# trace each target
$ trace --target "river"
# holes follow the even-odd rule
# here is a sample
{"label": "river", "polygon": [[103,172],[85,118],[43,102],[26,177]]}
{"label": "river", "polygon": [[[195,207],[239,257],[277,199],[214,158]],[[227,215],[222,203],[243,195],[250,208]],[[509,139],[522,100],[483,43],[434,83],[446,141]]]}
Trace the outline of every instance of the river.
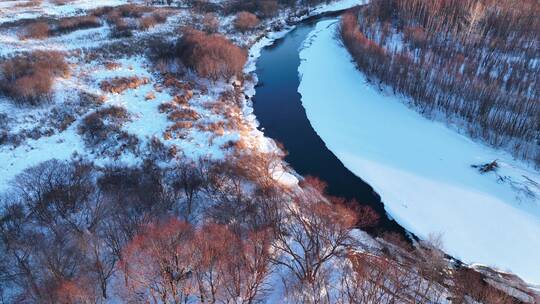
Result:
{"label": "river", "polygon": [[[301,102],[301,96],[297,91],[300,83],[298,68],[300,64],[299,49],[307,36],[313,29],[316,23],[324,19],[319,18],[307,21],[302,23],[284,37],[277,40],[271,45],[263,49],[256,65],[256,72],[259,81],[256,87],[256,94],[253,99],[254,112],[265,135],[283,144],[288,153],[285,160],[302,176],[315,176],[328,183],[328,194],[358,201],[361,205],[368,205],[382,215],[378,225],[370,232],[394,231],[405,235],[405,230],[387,216],[379,195],[373,191],[372,187],[348,170],[338,158],[329,150],[310,124]],[[326,17],[327,20],[339,20],[335,17]]]}

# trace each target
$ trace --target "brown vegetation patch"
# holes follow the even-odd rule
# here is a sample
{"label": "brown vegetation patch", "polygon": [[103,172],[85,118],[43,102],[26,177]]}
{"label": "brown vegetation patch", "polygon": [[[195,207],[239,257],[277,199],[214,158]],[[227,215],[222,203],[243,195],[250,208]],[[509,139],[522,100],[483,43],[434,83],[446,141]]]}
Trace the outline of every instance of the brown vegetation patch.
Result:
{"label": "brown vegetation patch", "polygon": [[158,109],[160,113],[166,113],[171,112],[176,109],[177,106],[172,102],[166,102],[159,105]]}
{"label": "brown vegetation patch", "polygon": [[143,6],[132,4],[125,4],[127,5],[123,5],[115,7],[114,10],[117,11],[124,17],[138,18],[142,17],[144,13],[149,12],[153,10],[153,8],[147,6]]}
{"label": "brown vegetation patch", "polygon": [[201,21],[203,30],[208,33],[215,33],[218,31],[220,23],[219,24],[219,19],[217,18],[215,14],[209,13],[205,13]]}
{"label": "brown vegetation patch", "polygon": [[15,4],[15,7],[34,7],[38,6],[42,4],[42,0],[28,0],[30,1],[20,2]]}
{"label": "brown vegetation patch", "polygon": [[135,89],[142,85],[149,84],[149,79],[145,77],[130,76],[132,77],[116,77],[110,80],[105,80],[101,81],[100,86],[101,90],[111,93],[115,93],[119,94],[129,89]]}
{"label": "brown vegetation patch", "polygon": [[117,69],[121,67],[121,64],[116,62],[112,62],[110,61],[105,63],[105,68],[108,70],[113,70]]}
{"label": "brown vegetation patch", "polygon": [[175,124],[168,128],[168,130],[176,132],[177,131],[185,129],[189,129],[193,127],[193,123],[188,121],[179,121],[175,123]]}
{"label": "brown vegetation patch", "polygon": [[235,28],[239,31],[241,32],[245,32],[250,31],[254,29],[258,26],[260,22],[256,15],[253,14],[248,12],[239,12],[236,16],[234,23]]}
{"label": "brown vegetation patch", "polygon": [[173,98],[173,102],[176,104],[180,105],[184,105],[188,104],[189,99],[186,96],[182,95],[175,95]]}
{"label": "brown vegetation patch", "polygon": [[101,22],[99,18],[93,15],[89,15],[85,16],[81,16],[67,17],[57,20],[29,22],[21,31],[19,35],[20,39],[45,39],[52,35],[57,35],[64,34],[78,30],[83,29],[99,27],[101,26]]}
{"label": "brown vegetation patch", "polygon": [[56,5],[59,6],[61,6],[69,4],[73,2],[75,0],[53,0],[49,1]]}
{"label": "brown vegetation patch", "polygon": [[117,12],[113,11],[107,16],[107,20],[108,24],[112,27],[111,34],[113,38],[129,37],[133,35],[132,30],[136,27],[131,24]]}
{"label": "brown vegetation patch", "polygon": [[101,23],[99,19],[95,16],[91,15],[85,16],[79,16],[62,18],[58,23],[56,31],[60,33],[65,33],[74,31],[82,29],[100,27]]}
{"label": "brown vegetation patch", "polygon": [[200,131],[211,132],[215,134],[216,135],[220,136],[224,135],[225,131],[224,126],[224,122],[220,121],[221,122],[203,123],[199,124],[196,126]]}
{"label": "brown vegetation patch", "polygon": [[22,103],[36,105],[51,100],[52,96],[52,89],[55,77],[60,76],[65,76],[69,70],[68,65],[64,59],[64,54],[56,51],[36,51],[29,54],[16,56],[7,60],[0,64],[0,93],[5,95],[11,98],[18,103]]}
{"label": "brown vegetation patch", "polygon": [[121,129],[122,125],[129,120],[129,114],[125,108],[117,106],[112,106],[103,109],[99,109],[85,117],[79,126],[79,132],[83,137],[87,145],[93,147],[101,145],[103,149],[112,146],[116,146],[120,143],[128,143],[131,145],[137,144],[138,140]]}
{"label": "brown vegetation patch", "polygon": [[187,131],[193,127],[193,122],[189,121],[176,121],[172,126],[168,127],[163,136],[165,140],[178,139],[185,139],[187,135]]}
{"label": "brown vegetation patch", "polygon": [[139,28],[143,30],[147,30],[159,24],[165,23],[168,17],[166,14],[157,12],[152,13],[152,14],[144,16],[139,19]]}
{"label": "brown vegetation patch", "polygon": [[200,116],[195,110],[188,108],[183,108],[177,109],[172,112],[168,115],[168,119],[172,121],[185,120],[197,120],[201,117]]}
{"label": "brown vegetation patch", "polygon": [[145,100],[150,101],[148,100],[152,100],[156,98],[154,91],[152,91],[148,92],[145,96]]}
{"label": "brown vegetation patch", "polygon": [[49,24],[46,22],[36,22],[28,25],[24,28],[23,28],[21,33],[19,33],[19,38],[22,39],[43,39],[48,38],[50,30]]}
{"label": "brown vegetation patch", "polygon": [[213,34],[212,36],[200,31],[188,28],[183,30],[183,35],[177,44],[177,54],[186,66],[197,72],[200,76],[214,80],[221,78],[229,78],[235,75],[241,74],[244,65],[247,59],[247,52],[235,45],[222,35]]}

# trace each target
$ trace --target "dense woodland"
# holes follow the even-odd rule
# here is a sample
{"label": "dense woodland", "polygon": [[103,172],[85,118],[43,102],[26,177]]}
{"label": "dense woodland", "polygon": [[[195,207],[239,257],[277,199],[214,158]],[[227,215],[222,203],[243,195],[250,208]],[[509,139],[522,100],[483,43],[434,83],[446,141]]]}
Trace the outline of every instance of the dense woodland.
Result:
{"label": "dense woodland", "polygon": [[378,216],[368,208],[336,198],[324,196],[324,183],[309,177],[302,184],[303,191],[288,189],[274,182],[271,173],[281,157],[273,154],[239,155],[224,162],[200,161],[196,163],[186,160],[169,169],[162,169],[149,158],[142,167],[98,167],[80,158],[67,162],[52,160],[28,169],[14,180],[12,192],[3,198],[0,214],[0,303],[104,303],[114,298],[126,303],[257,303],[265,300],[279,286],[283,286],[290,301],[302,303],[437,303],[451,294],[458,304],[471,297],[487,303],[513,303],[510,297],[486,285],[479,274],[466,268],[451,270],[442,252],[429,243],[412,245],[393,233],[382,234],[388,241],[382,250],[372,251],[350,233],[352,228],[367,228],[377,224]]}
{"label": "dense woodland", "polygon": [[516,156],[540,164],[540,17],[540,2],[533,0],[517,1],[465,0],[375,0],[362,9],[343,16],[340,36],[361,70],[371,79],[389,87],[395,92],[409,97],[416,108],[429,117],[439,117],[439,112],[473,137],[480,138],[494,146],[505,148]]}

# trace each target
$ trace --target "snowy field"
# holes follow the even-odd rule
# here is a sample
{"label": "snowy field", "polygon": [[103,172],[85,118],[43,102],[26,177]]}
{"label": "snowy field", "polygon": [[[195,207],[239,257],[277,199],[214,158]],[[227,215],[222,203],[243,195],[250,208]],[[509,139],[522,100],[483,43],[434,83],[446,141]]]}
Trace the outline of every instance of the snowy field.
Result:
{"label": "snowy field", "polygon": [[[104,24],[100,27],[78,30],[69,33],[40,40],[19,38],[15,29],[8,28],[0,31],[0,55],[10,55],[15,52],[41,50],[51,50],[64,51],[71,66],[70,78],[58,78],[55,87],[55,96],[53,102],[40,108],[19,107],[14,105],[5,97],[0,97],[0,115],[10,113],[6,130],[12,133],[27,133],[34,129],[42,131],[48,127],[45,122],[54,120],[47,114],[62,110],[71,111],[70,101],[78,100],[78,92],[92,93],[105,98],[104,107],[119,106],[129,111],[130,119],[121,129],[140,140],[139,153],[126,152],[112,158],[86,147],[78,131],[81,119],[96,109],[81,109],[72,125],[61,131],[53,129],[50,135],[36,138],[24,138],[18,146],[0,145],[0,192],[8,190],[13,179],[25,169],[53,158],[65,160],[79,154],[105,166],[110,161],[133,165],[142,160],[141,156],[146,153],[145,148],[151,139],[157,138],[168,147],[175,146],[183,155],[194,159],[205,157],[221,159],[229,152],[222,147],[241,139],[254,149],[268,151],[276,149],[275,143],[256,128],[257,123],[251,106],[248,101],[243,108],[242,121],[247,125],[245,130],[226,130],[221,134],[203,130],[206,125],[228,122],[226,118],[211,112],[205,105],[218,99],[222,91],[233,90],[232,86],[223,82],[203,84],[210,90],[203,93],[196,90],[187,108],[195,110],[200,116],[188,133],[176,138],[164,138],[165,131],[174,123],[167,120],[167,113],[161,113],[158,109],[159,105],[169,102],[174,97],[169,90],[158,91],[156,86],[160,80],[151,68],[151,64],[142,57],[123,56],[117,60],[120,66],[109,70],[99,61],[86,62],[79,57],[83,48],[84,52],[99,51],[102,45],[111,42],[121,42],[122,38],[110,38],[110,27]],[[55,17],[82,14],[87,10],[106,5],[112,6],[129,3],[125,0],[108,0],[100,1],[74,0],[68,5],[57,5],[51,1],[43,1],[35,5],[15,5],[28,2],[0,1],[0,23],[26,18],[45,17]],[[103,92],[99,86],[99,82],[115,77],[143,77],[149,79],[148,83],[134,89],[127,90],[119,94]],[[132,40],[170,32],[188,20],[186,10],[175,10],[165,23],[144,32],[135,32]],[[269,33],[250,48],[250,59],[244,71],[248,74],[254,72],[256,60],[262,48],[290,31],[295,26],[286,26],[282,31]],[[342,0],[314,7],[306,16],[297,16],[298,20],[321,13],[345,9],[363,3],[363,0]],[[231,27],[232,18],[222,21],[221,28],[230,39],[253,42],[260,33],[237,34]],[[286,184],[293,185],[297,183],[297,178],[282,170],[275,174],[277,179]],[[253,96],[255,82],[246,82],[244,88],[247,95]],[[288,11],[284,15],[268,22],[285,23]],[[151,92],[156,97],[148,102],[144,97]]]}
{"label": "snowy field", "polygon": [[0,23],[7,22],[12,22],[23,19],[30,19],[40,17],[75,16],[86,10],[92,9],[97,7],[106,6],[116,6],[126,4],[127,0],[73,0],[69,1],[53,0],[34,1],[26,0],[5,0],[0,2]]}
{"label": "snowy field", "polygon": [[[540,283],[539,251],[540,247],[540,174],[525,164],[515,160],[509,155],[474,142],[440,123],[428,120],[409,108],[400,98],[383,92],[366,82],[366,78],[356,70],[347,51],[335,40],[335,32],[338,24],[336,20],[321,21],[308,37],[300,53],[301,63],[299,70],[301,77],[299,91],[310,122],[331,151],[354,173],[370,184],[381,196],[387,212],[403,226],[423,239],[436,234],[442,238],[444,250],[465,262],[489,265],[518,274],[525,280],[535,284]],[[500,168],[495,172],[482,174],[470,165],[487,163],[497,159]]]}

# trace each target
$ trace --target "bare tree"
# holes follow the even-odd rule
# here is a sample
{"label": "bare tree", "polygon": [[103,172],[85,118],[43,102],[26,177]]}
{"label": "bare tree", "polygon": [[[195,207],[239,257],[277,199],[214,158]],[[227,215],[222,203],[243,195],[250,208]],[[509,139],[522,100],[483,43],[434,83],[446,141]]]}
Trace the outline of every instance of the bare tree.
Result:
{"label": "bare tree", "polygon": [[125,286],[118,286],[122,296],[127,302],[150,303],[183,303],[188,300],[193,291],[190,284],[190,279],[192,275],[191,252],[193,233],[192,227],[188,224],[175,219],[171,219],[161,224],[150,224],[125,247],[123,251],[119,269],[124,272],[126,279]]}
{"label": "bare tree", "polygon": [[[350,230],[356,221],[355,214],[345,207],[337,205],[331,205],[323,201],[306,200],[306,198],[299,197],[295,202],[287,207],[288,216],[283,223],[275,233],[275,240],[273,246],[276,252],[276,257],[272,260],[275,264],[280,265],[289,270],[295,280],[296,286],[307,290],[301,293],[305,302],[323,302],[319,297],[330,294],[326,293],[327,286],[326,267],[332,259],[345,253],[347,247],[354,243],[350,235]],[[324,301],[329,302],[329,298]]]}

